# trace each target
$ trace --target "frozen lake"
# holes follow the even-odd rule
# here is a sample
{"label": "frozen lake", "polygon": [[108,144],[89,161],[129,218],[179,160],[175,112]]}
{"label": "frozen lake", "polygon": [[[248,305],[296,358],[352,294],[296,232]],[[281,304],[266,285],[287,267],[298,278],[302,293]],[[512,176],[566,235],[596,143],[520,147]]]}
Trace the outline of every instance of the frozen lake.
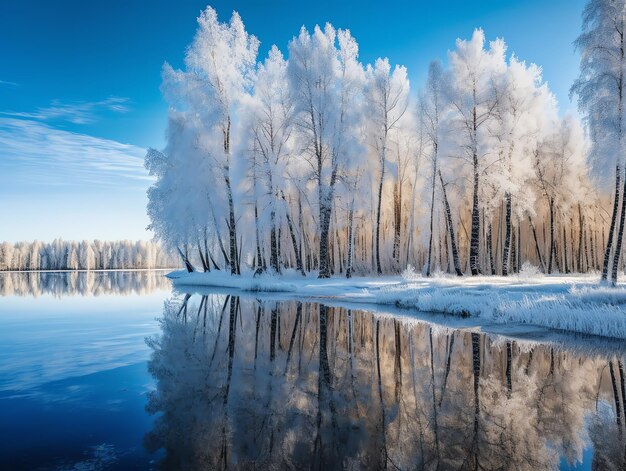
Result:
{"label": "frozen lake", "polygon": [[570,335],[504,337],[463,328],[446,316],[389,314],[282,299],[239,297],[234,292],[174,293],[161,272],[0,273],[0,469],[102,470],[111,469],[380,469],[622,469],[626,456],[623,367],[626,349],[623,342]]}

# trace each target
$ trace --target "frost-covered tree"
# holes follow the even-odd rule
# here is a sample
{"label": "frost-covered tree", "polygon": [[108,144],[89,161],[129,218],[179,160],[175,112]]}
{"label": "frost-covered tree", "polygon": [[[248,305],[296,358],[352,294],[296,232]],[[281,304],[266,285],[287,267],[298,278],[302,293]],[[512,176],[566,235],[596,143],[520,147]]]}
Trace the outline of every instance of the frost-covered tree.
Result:
{"label": "frost-covered tree", "polygon": [[[431,175],[430,176],[430,199],[429,232],[427,259],[426,276],[431,276],[432,265],[433,241],[435,206],[435,194],[438,171],[439,145],[442,131],[441,127],[442,116],[445,112],[446,105],[444,95],[445,82],[444,73],[441,64],[435,61],[430,64],[425,88],[420,98],[420,116],[421,120],[420,125],[423,129],[428,139],[430,150]],[[456,252],[455,243],[453,239],[453,251]],[[458,254],[454,254],[458,259]]]}
{"label": "frost-covered tree", "polygon": [[[235,134],[234,129],[239,123],[242,106],[250,96],[259,42],[254,36],[248,34],[239,15],[235,12],[228,23],[221,23],[214,8],[207,7],[198,18],[198,28],[185,56],[185,71],[175,70],[166,62],[163,69],[163,86],[170,98],[170,102],[175,111],[183,113],[186,119],[194,123],[198,134],[196,143],[198,148],[212,164],[213,170],[220,173],[225,188],[227,208],[227,225],[229,237],[229,251],[228,256],[231,274],[238,274],[240,269],[235,209],[235,197],[234,192],[237,179],[233,183],[234,159],[244,141],[241,132]],[[211,180],[203,182],[207,191],[213,190],[212,194],[220,194]]]}
{"label": "frost-covered tree", "polygon": [[480,263],[480,208],[481,190],[480,183],[495,157],[489,143],[489,124],[493,119],[494,111],[497,106],[502,75],[506,69],[505,55],[506,47],[503,41],[499,39],[492,42],[485,49],[485,36],[483,31],[479,29],[474,31],[471,40],[457,40],[456,49],[449,54],[450,68],[450,100],[455,108],[458,131],[462,137],[460,141],[461,154],[468,162],[471,168],[472,203],[471,208],[471,235],[469,255],[470,270],[472,275],[477,275],[481,272]]}
{"label": "frost-covered tree", "polygon": [[[615,190],[612,215],[604,255],[602,274],[602,280],[606,281],[614,242],[616,223],[620,226],[615,243],[613,267],[617,267],[621,252],[626,202],[624,198],[626,191],[622,191],[622,212],[618,214],[620,203],[621,179],[626,183],[623,173],[625,155],[624,130],[624,102],[626,62],[625,54],[626,12],[626,2],[622,0],[589,0],[584,10],[582,31],[575,44],[581,54],[580,67],[580,75],[571,88],[571,93],[577,95],[579,107],[584,114],[590,137],[593,144],[592,160],[596,175],[606,175],[608,167],[615,168]],[[613,284],[617,280],[612,278]]]}
{"label": "frost-covered tree", "polygon": [[293,130],[293,103],[288,85],[287,74],[287,63],[277,47],[273,45],[265,62],[258,66],[251,109],[251,129],[253,144],[253,151],[259,156],[255,160],[257,176],[262,182],[270,214],[270,265],[276,273],[280,273],[280,266],[278,258],[278,240],[277,215],[279,195],[286,187],[287,167],[290,155]]}
{"label": "frost-covered tree", "polygon": [[329,235],[337,182],[345,168],[346,156],[353,152],[357,140],[354,132],[360,118],[359,101],[362,91],[363,69],[358,60],[358,45],[348,30],[336,30],[328,23],[323,30],[317,25],[311,35],[303,26],[298,36],[289,43],[288,75],[294,101],[295,123],[298,133],[300,147],[304,149],[302,157],[311,167],[311,179],[315,182],[317,193],[319,244],[319,278],[330,277],[329,250]]}
{"label": "frost-covered tree", "polygon": [[387,58],[376,60],[374,66],[368,65],[366,72],[366,98],[368,105],[367,113],[370,129],[368,133],[371,145],[374,149],[378,158],[379,174],[377,193],[376,225],[375,246],[376,270],[378,274],[382,274],[380,251],[382,201],[386,166],[390,149],[390,141],[392,132],[399,126],[408,108],[410,88],[406,68],[401,66],[396,66],[392,69]]}
{"label": "frost-covered tree", "polygon": [[505,230],[502,255],[502,275],[508,275],[509,269],[512,232],[512,216],[516,213],[519,221],[526,212],[534,212],[534,193],[530,191],[534,165],[532,158],[544,136],[553,133],[557,120],[557,108],[555,99],[542,79],[540,68],[534,64],[527,65],[513,56],[508,63],[502,88],[495,112],[495,117],[491,133],[495,139],[494,146],[500,160],[492,175],[498,196],[504,200],[505,214],[504,226]]}

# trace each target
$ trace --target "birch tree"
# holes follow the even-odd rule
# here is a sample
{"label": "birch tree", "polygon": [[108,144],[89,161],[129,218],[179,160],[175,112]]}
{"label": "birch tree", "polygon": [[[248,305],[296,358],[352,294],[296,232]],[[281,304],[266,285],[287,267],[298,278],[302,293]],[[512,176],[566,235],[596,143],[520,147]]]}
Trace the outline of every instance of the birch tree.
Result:
{"label": "birch tree", "polygon": [[[621,188],[622,180],[626,183],[623,173],[624,166],[624,74],[626,65],[625,54],[626,2],[622,0],[589,0],[583,12],[582,31],[575,43],[581,55],[580,68],[580,75],[573,85],[569,93],[577,95],[579,108],[584,114],[593,147],[593,165],[597,174],[602,175],[610,167],[615,168],[615,188],[611,220],[604,255],[601,279],[606,282],[614,241],[615,245],[613,267],[617,267],[621,250],[624,224],[625,206],[624,192]],[[618,214],[620,203],[620,191],[622,191],[622,212]],[[619,230],[615,241],[615,228],[619,222]],[[617,282],[612,273],[611,283]]]}

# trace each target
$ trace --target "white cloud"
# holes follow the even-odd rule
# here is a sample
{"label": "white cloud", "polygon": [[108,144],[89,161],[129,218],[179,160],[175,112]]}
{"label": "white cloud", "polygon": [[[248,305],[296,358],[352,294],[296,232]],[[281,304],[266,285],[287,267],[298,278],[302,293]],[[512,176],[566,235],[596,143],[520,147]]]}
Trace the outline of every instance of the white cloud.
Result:
{"label": "white cloud", "polygon": [[143,165],[145,149],[132,145],[79,133],[61,130],[31,119],[0,118],[0,184],[7,189],[25,185],[97,187],[133,186],[146,188],[151,180]]}
{"label": "white cloud", "polygon": [[0,80],[0,85],[8,86],[12,86],[15,87],[19,86],[19,84],[15,82],[8,81],[2,80]]}
{"label": "white cloud", "polygon": [[[85,124],[92,123],[96,121],[100,113],[105,112],[123,113],[129,111],[129,104],[130,100],[128,98],[112,96],[100,101],[84,102],[64,102],[60,100],[53,100],[50,106],[37,108],[35,112],[22,112],[2,111],[0,114],[13,117],[42,121],[51,121],[56,120],[69,122],[75,124]],[[1,83],[11,83],[9,82],[0,82]]]}

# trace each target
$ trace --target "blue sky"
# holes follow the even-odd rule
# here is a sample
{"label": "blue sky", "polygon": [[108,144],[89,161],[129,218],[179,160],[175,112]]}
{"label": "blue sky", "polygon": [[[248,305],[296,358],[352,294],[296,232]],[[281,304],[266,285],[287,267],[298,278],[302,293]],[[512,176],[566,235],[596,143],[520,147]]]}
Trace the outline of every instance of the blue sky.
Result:
{"label": "blue sky", "polygon": [[[145,192],[150,182],[141,164],[146,147],[163,146],[167,107],[159,92],[161,66],[165,60],[180,67],[185,48],[194,35],[197,16],[207,3],[198,1],[135,1],[113,0],[107,2],[6,0],[0,8],[0,150],[0,240],[64,239],[148,239]],[[368,2],[319,0],[314,2],[248,0],[210,3],[226,21],[234,9],[240,12],[247,29],[261,40],[261,58],[274,43],[286,52],[287,43],[302,25],[309,27],[329,21],[339,28],[349,28],[359,43],[362,62],[373,62],[379,55],[406,66],[414,88],[424,79],[429,61],[436,58],[445,60],[457,37],[469,38],[475,26],[484,28],[488,40],[503,36],[511,51],[524,60],[542,65],[544,75],[564,111],[577,108],[569,101],[568,90],[578,71],[578,57],[571,45],[580,29],[583,0],[447,1],[384,1]]]}

